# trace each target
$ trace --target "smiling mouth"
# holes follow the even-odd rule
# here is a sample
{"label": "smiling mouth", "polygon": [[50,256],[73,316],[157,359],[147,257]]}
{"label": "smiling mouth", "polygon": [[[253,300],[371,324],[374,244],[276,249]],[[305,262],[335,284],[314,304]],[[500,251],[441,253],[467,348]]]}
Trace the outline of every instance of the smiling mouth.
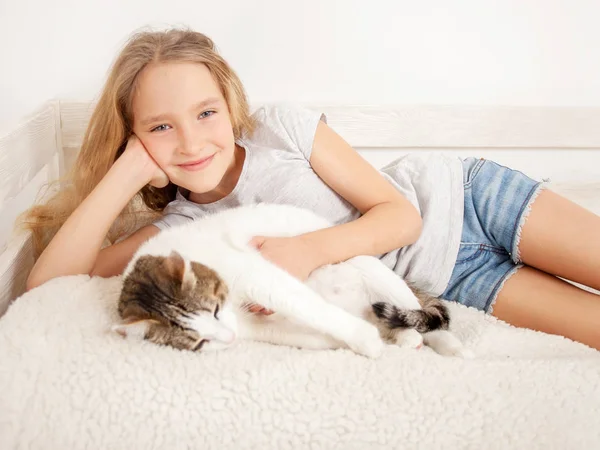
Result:
{"label": "smiling mouth", "polygon": [[209,156],[209,157],[187,163],[181,164],[178,166],[185,170],[198,170],[208,166],[213,159],[215,155],[214,153],[213,155]]}

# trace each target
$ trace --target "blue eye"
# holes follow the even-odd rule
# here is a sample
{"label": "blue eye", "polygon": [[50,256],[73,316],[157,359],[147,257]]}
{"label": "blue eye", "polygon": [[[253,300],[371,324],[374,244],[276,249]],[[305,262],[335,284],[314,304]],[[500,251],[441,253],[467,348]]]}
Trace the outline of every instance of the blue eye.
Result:
{"label": "blue eye", "polygon": [[151,132],[159,131],[163,131],[167,130],[169,126],[165,124],[162,124],[152,129]]}
{"label": "blue eye", "polygon": [[[166,124],[162,124],[150,130],[150,132],[158,132],[165,131],[171,128],[170,126]],[[210,110],[208,111],[203,112],[197,117],[200,119],[204,119],[209,117],[213,115],[216,111]]]}
{"label": "blue eye", "polygon": [[200,114],[199,117],[201,119],[208,117],[214,114],[215,112],[216,111],[208,110],[210,111],[206,111]]}

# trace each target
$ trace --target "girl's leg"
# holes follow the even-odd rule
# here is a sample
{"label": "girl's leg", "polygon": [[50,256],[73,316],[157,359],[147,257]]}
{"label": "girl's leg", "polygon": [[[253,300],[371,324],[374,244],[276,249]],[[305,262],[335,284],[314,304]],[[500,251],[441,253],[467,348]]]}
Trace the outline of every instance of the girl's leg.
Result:
{"label": "girl's leg", "polygon": [[523,227],[519,247],[520,259],[526,265],[508,280],[499,294],[493,309],[493,315],[513,325],[564,336],[600,350],[600,296],[583,290],[558,278],[561,277],[600,290],[600,217],[551,191],[543,190],[533,204],[530,213]]}
{"label": "girl's leg", "polygon": [[532,267],[524,266],[506,281],[496,300],[493,310],[493,315],[502,320],[518,327],[522,327],[553,334],[561,335],[600,350],[600,296],[583,290],[554,276]]}
{"label": "girl's leg", "polygon": [[[533,204],[528,218],[523,226],[519,248],[520,256],[523,263],[554,275],[600,290],[600,217],[565,198],[549,190],[543,190]],[[596,318],[598,322],[600,327],[600,319]],[[596,300],[600,302],[600,296]]]}

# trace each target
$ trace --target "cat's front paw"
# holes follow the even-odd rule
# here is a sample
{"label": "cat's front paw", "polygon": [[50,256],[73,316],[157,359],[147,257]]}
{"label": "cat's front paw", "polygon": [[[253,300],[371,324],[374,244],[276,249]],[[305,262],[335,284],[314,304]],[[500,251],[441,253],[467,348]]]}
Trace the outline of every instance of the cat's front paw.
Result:
{"label": "cat's front paw", "polygon": [[354,334],[351,342],[347,342],[348,346],[355,352],[373,359],[379,358],[383,351],[385,344],[382,339],[377,328],[371,324],[365,323],[365,326],[360,327]]}

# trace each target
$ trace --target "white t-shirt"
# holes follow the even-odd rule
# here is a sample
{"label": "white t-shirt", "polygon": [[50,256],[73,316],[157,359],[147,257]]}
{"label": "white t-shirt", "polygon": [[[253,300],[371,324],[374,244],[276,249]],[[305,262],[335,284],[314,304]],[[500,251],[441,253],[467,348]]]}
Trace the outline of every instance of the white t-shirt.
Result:
{"label": "white t-shirt", "polygon": [[[209,204],[197,204],[187,200],[187,192],[180,189],[175,199],[165,208],[163,217],[153,224],[162,230],[230,207],[261,202],[295,205],[310,209],[338,225],[359,218],[360,212],[325,184],[314,171],[309,163],[314,137],[319,120],[326,122],[326,117],[318,111],[292,105],[268,105],[253,112],[258,126],[252,136],[244,136],[236,142],[246,151],[243,168],[237,185],[227,197]],[[423,220],[422,234],[414,244],[380,255],[382,261],[402,277],[434,295],[440,295],[447,286],[457,257],[462,229],[464,197],[462,163],[459,157],[450,157],[442,154],[417,152],[400,158],[379,170],[419,211]]]}

